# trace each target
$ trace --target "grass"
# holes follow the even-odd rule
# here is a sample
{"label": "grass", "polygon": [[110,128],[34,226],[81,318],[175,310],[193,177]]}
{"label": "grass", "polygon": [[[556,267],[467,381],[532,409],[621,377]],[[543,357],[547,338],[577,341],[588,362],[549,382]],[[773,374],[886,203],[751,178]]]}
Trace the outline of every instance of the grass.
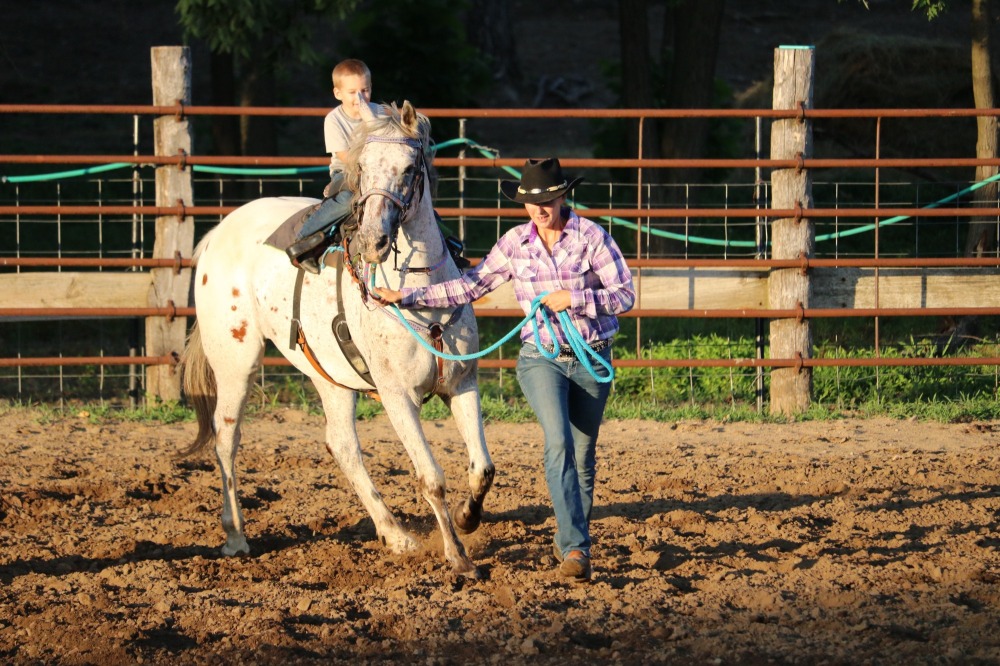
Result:
{"label": "grass", "polygon": [[[798,418],[836,418],[841,415],[911,417],[943,421],[1000,418],[996,397],[1000,381],[1000,370],[995,366],[818,367],[812,370],[814,407]],[[735,421],[755,421],[767,418],[767,371],[763,372],[763,409],[758,411],[758,377],[756,369],[744,367],[675,367],[667,368],[619,368],[605,415],[610,419],[638,418],[667,421],[683,418],[707,418]],[[127,396],[127,377],[111,379],[102,375],[86,376],[87,367],[77,369],[67,393],[37,390],[44,377],[25,378],[29,406],[55,418],[60,414],[86,412],[93,419],[180,421],[191,419],[190,409],[182,405],[149,404],[133,409],[122,397],[107,399],[108,395]],[[645,343],[642,358],[695,360],[699,359],[752,358],[756,355],[753,338],[737,330],[704,330]],[[247,403],[250,414],[288,407],[319,413],[319,402],[314,388],[296,372],[268,374],[263,387],[255,383],[255,393]],[[885,331],[879,354],[881,358],[1000,357],[1000,338],[992,335],[962,349],[951,348],[931,336],[897,335],[890,344]],[[534,419],[511,372],[482,371],[479,378],[484,417],[490,421],[515,422]],[[823,336],[814,348],[814,357],[847,359],[872,358],[876,353],[860,339],[870,334],[860,326]],[[421,409],[424,420],[449,418],[449,411],[440,400],[431,400]],[[357,417],[363,421],[382,413],[380,404],[363,397],[358,400]],[[615,358],[628,359],[636,356],[624,333]],[[516,355],[516,347],[504,353],[508,358]],[[19,404],[16,397],[7,395],[12,405]]]}
{"label": "grass", "polygon": [[[892,402],[874,399],[844,409],[814,402],[804,413],[791,418],[770,415],[766,409],[759,413],[754,404],[666,404],[612,395],[605,410],[605,420],[642,419],[668,423],[687,420],[710,420],[723,422],[772,423],[834,420],[848,418],[885,418],[903,420],[909,419],[943,423],[961,423],[1000,420],[1000,404],[992,398],[975,397],[917,402]],[[11,402],[0,406],[0,415],[19,410],[31,411],[38,423],[47,424],[73,416],[94,424],[113,422],[141,422],[164,423],[193,422],[195,417],[192,408],[176,403],[131,409],[121,409],[103,405],[78,404],[60,407],[30,402]],[[484,422],[516,423],[533,421],[534,414],[523,399],[501,400],[485,397],[482,402]],[[450,411],[438,400],[431,400],[421,411],[422,420],[443,420],[451,417]],[[357,419],[362,422],[383,414],[383,407],[373,400],[362,398],[358,402]],[[270,404],[263,408],[253,406],[247,410],[251,418],[282,406]],[[304,411],[318,415],[321,410],[309,405]],[[303,409],[301,405],[291,405],[297,409]]]}
{"label": "grass", "polygon": [[[1000,419],[1000,403],[996,399],[1000,377],[994,366],[903,366],[895,367],[820,367],[812,369],[813,405],[794,420],[825,420],[849,417],[913,418],[944,422]],[[768,415],[765,371],[762,409],[758,409],[758,375],[753,367],[672,367],[668,368],[619,368],[605,413],[607,419],[644,419],[667,422],[685,419],[757,422],[782,420]],[[43,421],[71,415],[95,420],[152,421],[168,423],[193,420],[193,411],[183,404],[148,404],[137,409],[106,401],[94,404],[77,394],[57,404],[41,401],[0,403],[0,412],[22,406],[36,410]],[[642,351],[643,358],[684,359],[754,358],[754,338],[729,331],[702,331],[646,344]],[[288,407],[319,414],[321,409],[314,388],[297,373],[272,375],[247,403],[250,415]],[[501,374],[485,371],[480,374],[481,403],[484,419],[491,422],[523,422],[535,419],[510,371],[501,384]],[[878,352],[881,358],[916,358],[942,356],[997,357],[999,340],[985,338],[965,348],[953,349],[929,338],[917,338],[909,335],[892,344],[884,342]],[[814,346],[814,356],[829,358],[872,358],[876,353],[841,331]],[[422,407],[421,416],[424,420],[450,419],[450,411],[439,399],[431,399]],[[372,419],[384,411],[379,403],[363,396],[358,399],[356,413],[358,420]],[[635,351],[616,347],[616,358],[635,358]]]}

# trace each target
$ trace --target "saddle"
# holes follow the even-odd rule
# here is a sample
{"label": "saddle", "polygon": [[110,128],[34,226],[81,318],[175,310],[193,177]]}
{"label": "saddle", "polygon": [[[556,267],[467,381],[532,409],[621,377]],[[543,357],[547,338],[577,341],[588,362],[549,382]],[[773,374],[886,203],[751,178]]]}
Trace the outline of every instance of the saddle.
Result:
{"label": "saddle", "polygon": [[342,241],[340,228],[351,215],[350,210],[334,198],[327,198],[320,202],[296,212],[280,225],[264,242],[269,245],[285,251],[293,265],[315,274],[320,272],[318,262],[329,247]]}

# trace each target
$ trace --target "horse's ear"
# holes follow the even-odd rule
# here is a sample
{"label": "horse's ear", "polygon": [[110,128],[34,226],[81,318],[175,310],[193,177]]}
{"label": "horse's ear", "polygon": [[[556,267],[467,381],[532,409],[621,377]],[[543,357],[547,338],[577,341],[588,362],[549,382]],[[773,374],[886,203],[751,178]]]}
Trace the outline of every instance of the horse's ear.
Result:
{"label": "horse's ear", "polygon": [[404,100],[400,117],[401,125],[413,133],[417,126],[417,112],[409,101],[410,100]]}
{"label": "horse's ear", "polygon": [[358,95],[359,111],[362,121],[369,122],[375,119],[375,117],[367,101],[359,91]]}

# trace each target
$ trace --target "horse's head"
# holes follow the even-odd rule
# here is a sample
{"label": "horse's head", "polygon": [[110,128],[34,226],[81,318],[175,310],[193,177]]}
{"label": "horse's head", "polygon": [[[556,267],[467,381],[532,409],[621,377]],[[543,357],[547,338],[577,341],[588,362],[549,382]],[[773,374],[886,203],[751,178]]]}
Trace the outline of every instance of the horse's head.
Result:
{"label": "horse's head", "polygon": [[358,227],[351,241],[364,262],[380,263],[387,258],[398,229],[423,201],[427,170],[426,164],[430,127],[429,119],[417,113],[409,101],[405,101],[400,109],[392,105],[384,116],[374,116],[366,104],[361,104],[362,124],[354,133],[346,165],[347,184],[354,193],[354,204]]}

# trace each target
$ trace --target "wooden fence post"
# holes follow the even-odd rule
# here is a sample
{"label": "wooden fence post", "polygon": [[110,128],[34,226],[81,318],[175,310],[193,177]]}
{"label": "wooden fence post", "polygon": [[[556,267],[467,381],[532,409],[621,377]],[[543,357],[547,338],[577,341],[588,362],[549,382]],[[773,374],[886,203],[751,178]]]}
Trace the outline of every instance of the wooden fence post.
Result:
{"label": "wooden fence post", "polygon": [[[813,108],[813,75],[815,51],[812,47],[783,47],[775,49],[773,109]],[[776,368],[771,372],[770,411],[772,415],[793,415],[805,411],[811,400],[812,376],[811,367]],[[799,217],[774,220],[772,227],[772,257],[776,259],[812,257],[815,246],[815,233],[812,221]],[[812,157],[812,139],[811,122],[803,118],[776,119],[771,130],[771,158],[784,160]],[[770,358],[811,358],[812,342],[810,322],[804,319],[777,319],[770,322]],[[796,268],[772,270],[768,282],[769,307],[776,309],[810,307],[810,277],[807,272]],[[771,174],[772,192],[772,206],[777,209],[807,208],[812,206],[811,180],[807,169],[776,169]]]}
{"label": "wooden fence post", "polygon": [[[191,104],[191,68],[190,53],[188,47],[153,47],[151,51],[153,105]],[[194,225],[192,216],[157,216],[153,256],[159,258],[190,257],[193,251]],[[187,329],[187,318],[148,317],[146,321],[146,353],[152,357],[182,353]],[[191,269],[154,268],[149,304],[156,307],[187,306],[191,277]],[[193,205],[191,170],[173,165],[162,165],[155,170],[156,206]],[[187,118],[170,115],[154,119],[154,154],[176,156],[182,151],[188,155],[192,153],[192,138]],[[180,399],[180,376],[173,366],[147,366],[146,397],[168,402]]]}

